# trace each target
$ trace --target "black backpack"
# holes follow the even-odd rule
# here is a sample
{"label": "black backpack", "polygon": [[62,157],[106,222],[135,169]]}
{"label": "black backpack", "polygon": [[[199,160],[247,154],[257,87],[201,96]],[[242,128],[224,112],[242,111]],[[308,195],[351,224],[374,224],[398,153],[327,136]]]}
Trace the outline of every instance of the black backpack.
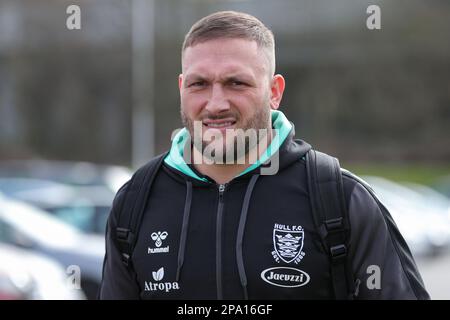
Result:
{"label": "black backpack", "polygon": [[[304,158],[306,162],[310,200],[315,225],[322,242],[323,248],[329,253],[331,270],[332,282],[335,298],[339,300],[352,299],[354,290],[353,278],[347,257],[350,228],[346,203],[344,195],[341,170],[337,159],[320,152],[310,149]],[[136,172],[131,179],[122,203],[118,204],[119,208],[116,232],[116,240],[122,255],[122,262],[128,267],[131,261],[131,257],[139,231],[139,226],[143,216],[153,181],[162,164],[167,152],[156,157]]]}

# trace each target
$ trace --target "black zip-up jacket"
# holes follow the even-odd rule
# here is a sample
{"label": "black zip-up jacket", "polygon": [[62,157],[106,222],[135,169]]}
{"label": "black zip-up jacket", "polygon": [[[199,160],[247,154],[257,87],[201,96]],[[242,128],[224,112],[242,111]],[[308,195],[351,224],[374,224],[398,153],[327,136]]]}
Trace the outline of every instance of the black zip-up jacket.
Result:
{"label": "black zip-up jacket", "polygon": [[[243,299],[247,294],[249,299],[334,299],[328,254],[322,248],[320,238],[314,226],[309,200],[304,155],[311,148],[307,143],[293,139],[294,129],[290,127],[279,148],[279,169],[276,175],[260,175],[260,166],[241,175],[224,185],[218,185],[189,166],[192,173],[184,173],[166,161],[154,180],[129,268],[123,264],[114,233],[117,223],[118,205],[129,186],[124,185],[117,195],[108,221],[103,278],[100,293],[100,299]],[[343,181],[351,231],[348,257],[357,288],[355,299],[429,299],[410,251],[390,215],[353,175],[343,172]]]}

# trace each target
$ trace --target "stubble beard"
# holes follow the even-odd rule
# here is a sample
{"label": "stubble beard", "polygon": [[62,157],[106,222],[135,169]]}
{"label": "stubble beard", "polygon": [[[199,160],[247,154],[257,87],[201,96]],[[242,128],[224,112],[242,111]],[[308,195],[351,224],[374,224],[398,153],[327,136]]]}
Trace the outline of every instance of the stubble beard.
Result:
{"label": "stubble beard", "polygon": [[[242,163],[242,160],[246,158],[250,151],[259,145],[259,149],[266,148],[270,138],[271,122],[270,120],[271,116],[269,104],[268,106],[259,109],[253,116],[238,127],[231,129],[227,129],[227,134],[223,137],[221,142],[210,141],[205,141],[204,136],[204,129],[202,125],[199,127],[202,128],[201,133],[196,132],[196,127],[194,121],[186,115],[182,108],[180,109],[182,122],[189,132],[191,138],[191,142],[195,149],[201,153],[205,158],[211,161],[218,162],[217,164],[231,164]],[[230,117],[230,113],[217,116],[208,115],[203,118],[207,118],[217,120]],[[232,113],[233,118],[236,119],[236,124],[239,124],[242,120],[240,116]],[[208,145],[211,152],[202,152],[208,149]],[[221,149],[216,156],[216,149]],[[232,141],[228,141],[227,137],[232,139]],[[214,144],[212,150],[210,144]],[[228,133],[232,133],[229,137]],[[201,121],[201,119],[195,121]]]}

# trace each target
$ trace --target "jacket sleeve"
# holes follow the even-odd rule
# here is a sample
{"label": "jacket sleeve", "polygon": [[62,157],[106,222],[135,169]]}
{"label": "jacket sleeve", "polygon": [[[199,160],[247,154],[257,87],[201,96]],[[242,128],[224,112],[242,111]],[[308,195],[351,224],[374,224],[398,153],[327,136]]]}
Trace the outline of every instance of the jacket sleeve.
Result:
{"label": "jacket sleeve", "polygon": [[358,182],[352,190],[348,206],[351,231],[350,241],[351,245],[349,249],[351,265],[356,285],[355,299],[430,299],[411,253],[405,241],[388,211],[365,187]]}
{"label": "jacket sleeve", "polygon": [[140,299],[140,290],[136,280],[136,275],[131,267],[127,267],[123,264],[120,252],[118,248],[115,233],[117,222],[118,211],[124,198],[129,182],[119,190],[113,202],[113,204],[108,221],[106,231],[106,252],[103,264],[103,275],[99,293],[99,299],[106,299],[110,300],[123,299]]}

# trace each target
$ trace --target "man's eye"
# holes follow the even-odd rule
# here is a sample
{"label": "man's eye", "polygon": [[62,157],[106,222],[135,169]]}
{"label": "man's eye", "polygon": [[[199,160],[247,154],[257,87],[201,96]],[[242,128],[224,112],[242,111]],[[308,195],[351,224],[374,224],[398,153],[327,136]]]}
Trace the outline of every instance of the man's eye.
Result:
{"label": "man's eye", "polygon": [[189,85],[189,87],[200,87],[205,85],[205,82],[203,81],[196,81],[198,82],[194,82]]}
{"label": "man's eye", "polygon": [[244,82],[238,81],[233,81],[231,82],[232,86],[244,86],[245,84]]}

